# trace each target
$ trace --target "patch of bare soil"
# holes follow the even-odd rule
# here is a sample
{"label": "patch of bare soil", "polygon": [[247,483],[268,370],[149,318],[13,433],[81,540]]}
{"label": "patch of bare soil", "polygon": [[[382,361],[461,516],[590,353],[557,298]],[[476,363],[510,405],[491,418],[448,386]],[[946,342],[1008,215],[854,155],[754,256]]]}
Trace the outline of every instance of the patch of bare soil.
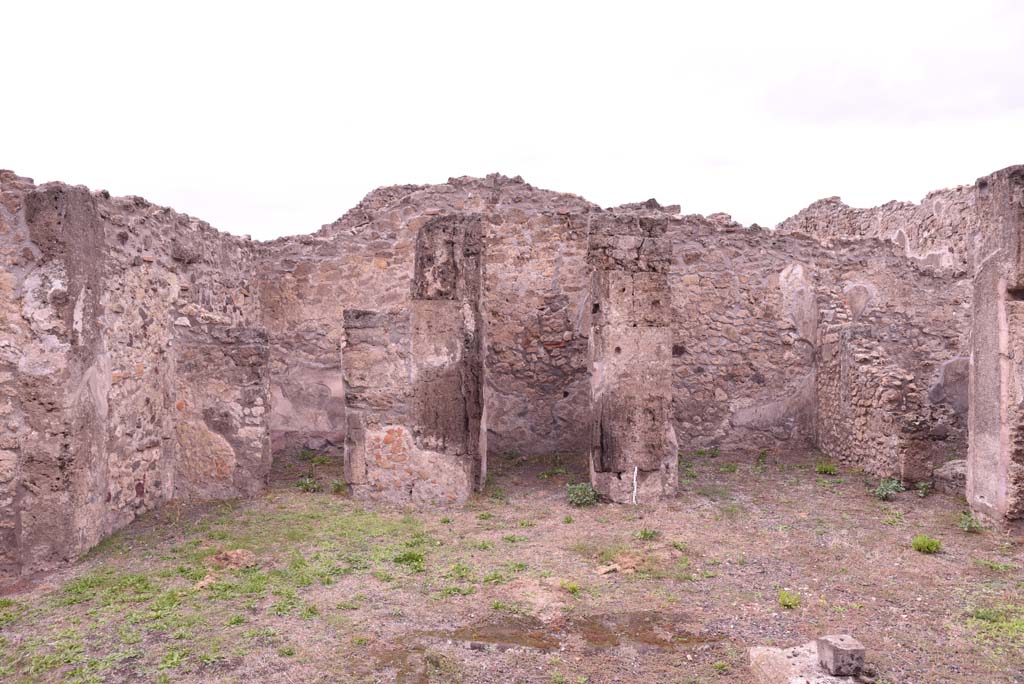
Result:
{"label": "patch of bare soil", "polygon": [[[304,462],[259,499],[200,508],[169,508],[147,517],[102,545],[88,559],[8,598],[0,606],[0,680],[15,682],[459,682],[546,683],[667,682],[749,682],[744,649],[754,645],[793,646],[827,633],[850,632],[866,645],[880,683],[1024,682],[1024,559],[1020,540],[992,531],[969,533],[959,527],[964,503],[946,495],[903,492],[884,502],[870,494],[877,482],[841,468],[836,476],[815,473],[816,454],[707,453],[683,457],[681,495],[657,506],[569,506],[565,484],[585,480],[586,466],[578,456],[493,459],[489,489],[464,508],[444,510],[371,510],[324,487],[309,493],[295,485],[308,471]],[[922,554],[910,546],[918,533],[941,540],[940,553]]]}

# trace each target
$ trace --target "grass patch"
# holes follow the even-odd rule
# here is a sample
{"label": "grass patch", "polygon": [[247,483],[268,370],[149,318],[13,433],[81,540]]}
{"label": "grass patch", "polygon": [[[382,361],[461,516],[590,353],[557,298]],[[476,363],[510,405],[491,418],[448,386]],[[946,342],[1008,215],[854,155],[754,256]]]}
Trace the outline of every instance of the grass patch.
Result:
{"label": "grass patch", "polygon": [[838,467],[828,460],[820,460],[815,465],[815,472],[820,475],[824,475],[833,476],[838,474]]}
{"label": "grass patch", "polygon": [[1003,563],[985,559],[975,558],[973,562],[987,569],[997,572],[1009,572],[1014,570],[1018,567],[1009,563]]}
{"label": "grass patch", "polygon": [[425,571],[425,555],[421,552],[412,550],[408,550],[395,556],[392,560],[395,564],[403,565],[413,572],[417,573],[421,573]]}
{"label": "grass patch", "polygon": [[1004,604],[990,607],[979,607],[972,610],[967,621],[969,626],[974,632],[978,639],[998,652],[1011,652],[1024,647],[1024,606]]}
{"label": "grass patch", "polygon": [[521,604],[514,602],[508,602],[497,600],[491,603],[492,610],[504,613],[518,615],[527,615],[529,611]]}

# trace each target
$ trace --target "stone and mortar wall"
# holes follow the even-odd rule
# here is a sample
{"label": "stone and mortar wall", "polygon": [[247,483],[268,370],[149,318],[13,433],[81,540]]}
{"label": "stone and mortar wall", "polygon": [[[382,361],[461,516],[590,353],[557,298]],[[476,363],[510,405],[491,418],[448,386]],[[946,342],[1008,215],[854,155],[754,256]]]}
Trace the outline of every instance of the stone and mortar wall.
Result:
{"label": "stone and mortar wall", "polygon": [[346,476],[355,496],[374,500],[435,504],[462,503],[483,480],[486,439],[482,430],[482,322],[479,310],[481,278],[481,221],[478,215],[437,215],[419,228],[416,242],[414,276],[403,306],[383,312],[352,308],[344,311],[345,339],[342,351],[347,423],[344,458]]}
{"label": "stone and mortar wall", "polygon": [[[672,283],[675,332],[673,352],[675,425],[683,451],[715,445],[733,449],[785,448],[794,444],[818,445],[833,456],[881,474],[899,474],[891,455],[866,445],[891,439],[891,430],[856,416],[849,403],[856,393],[858,374],[840,374],[840,360],[860,353],[859,337],[870,331],[880,349],[873,363],[914,379],[915,421],[925,427],[927,452],[937,462],[955,455],[963,456],[966,437],[966,355],[969,288],[967,281],[931,272],[904,258],[891,244],[872,240],[835,240],[829,249],[810,237],[739,227],[726,220],[687,216],[674,226]],[[883,404],[863,404],[865,415],[883,411]]]}
{"label": "stone and mortar wall", "polygon": [[852,208],[843,203],[838,196],[818,201],[778,225],[776,229],[781,233],[794,233],[814,236],[827,247],[837,240],[870,238],[894,243],[901,253],[923,270],[962,277],[970,273],[971,248],[969,241],[976,215],[973,186],[961,186],[932,192],[919,203],[893,201],[876,208]]}
{"label": "stone and mortar wall", "polygon": [[[485,426],[482,434],[457,429],[454,457],[474,485],[484,474],[484,453],[587,452],[593,399],[588,354],[602,342],[592,339],[594,293],[588,243],[609,221],[651,219],[664,226],[671,324],[659,327],[669,340],[672,425],[683,450],[713,445],[755,448],[817,443],[834,456],[876,471],[923,478],[936,462],[963,451],[969,280],[976,248],[965,235],[977,229],[976,197],[962,188],[930,194],[920,205],[892,203],[873,210],[851,209],[832,199],[817,203],[773,231],[741,228],[724,215],[685,217],[652,201],[605,211],[575,196],[544,191],[502,176],[376,190],[338,221],[313,234],[259,244],[221,234],[205,224],[137,198],[117,198],[57,184],[40,188],[5,171],[0,190],[0,287],[4,294],[0,338],[0,533],[6,541],[0,567],[15,572],[74,555],[111,530],[167,499],[220,497],[257,492],[266,477],[271,454],[309,448],[343,457],[352,410],[363,410],[370,394],[402,391],[409,434],[380,444],[417,444],[437,421],[417,410],[458,387],[464,401],[450,419]],[[426,225],[469,216],[480,236],[478,281],[473,295],[417,296],[417,246]],[[364,457],[344,462],[350,480],[359,487],[369,476]],[[445,482],[418,498],[438,501],[466,487]],[[430,357],[456,359],[455,363],[430,366]],[[418,392],[414,380],[436,373]]]}
{"label": "stone and mortar wall", "polygon": [[[0,177],[0,251],[5,256],[0,278],[4,291],[4,314],[0,329],[0,414],[5,422],[0,452],[0,526],[4,539],[0,573],[12,577],[70,560],[141,513],[172,498],[234,496],[259,490],[270,461],[266,436],[267,372],[249,357],[267,354],[258,330],[259,304],[248,284],[253,267],[251,242],[219,233],[206,225],[138,198],[111,198],[108,194],[55,183],[39,186],[5,171]],[[238,343],[249,334],[255,351]]]}
{"label": "stone and mortar wall", "polygon": [[483,318],[485,366],[484,401],[489,427],[488,440],[491,453],[585,452],[587,448],[589,296],[586,251],[589,212],[598,208],[575,196],[538,190],[520,180],[495,175],[484,179],[456,178],[435,186],[398,186],[376,190],[344,216],[315,234],[272,241],[261,246],[260,293],[271,346],[272,404],[271,427],[275,452],[286,453],[308,448],[342,457],[346,429],[342,350],[345,309],[385,312],[406,305],[414,275],[415,245],[419,229],[436,215],[479,214],[484,242],[480,309]]}

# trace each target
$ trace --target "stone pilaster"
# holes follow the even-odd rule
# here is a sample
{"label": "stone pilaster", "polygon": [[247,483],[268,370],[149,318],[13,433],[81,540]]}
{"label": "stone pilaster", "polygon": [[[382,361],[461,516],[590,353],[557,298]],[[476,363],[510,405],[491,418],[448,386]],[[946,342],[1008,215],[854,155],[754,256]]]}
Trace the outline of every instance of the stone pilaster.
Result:
{"label": "stone pilaster", "polygon": [[602,496],[617,502],[646,502],[676,493],[678,448],[672,417],[672,361],[671,296],[668,273],[671,251],[664,219],[611,215],[595,217],[591,230],[589,257],[594,270],[592,275],[591,388],[593,406],[590,469],[593,486]]}
{"label": "stone pilaster", "polygon": [[968,469],[967,474],[967,497],[973,511],[999,524],[1021,524],[1024,519],[1024,257],[1021,252],[1024,223],[1024,167],[1017,166],[1002,170],[979,180],[976,185],[978,218],[972,239],[973,298],[972,309]]}

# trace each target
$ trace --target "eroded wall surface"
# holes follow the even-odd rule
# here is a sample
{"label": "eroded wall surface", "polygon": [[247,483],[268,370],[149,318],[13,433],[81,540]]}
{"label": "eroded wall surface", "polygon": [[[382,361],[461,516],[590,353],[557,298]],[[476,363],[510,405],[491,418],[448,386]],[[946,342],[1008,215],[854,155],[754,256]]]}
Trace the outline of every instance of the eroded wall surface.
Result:
{"label": "eroded wall surface", "polygon": [[[720,219],[685,217],[676,225],[673,246],[672,292],[675,320],[673,357],[675,426],[684,450],[717,446],[750,450],[785,449],[787,445],[816,445],[833,457],[881,475],[899,475],[914,457],[926,464],[913,477],[930,477],[929,464],[965,456],[967,404],[966,364],[970,282],[920,267],[892,244],[871,239],[833,241],[830,248],[807,236],[744,228]],[[882,392],[890,382],[900,385],[900,420],[894,418],[891,392]],[[911,426],[914,437],[912,450],[906,436]]]}
{"label": "eroded wall surface", "polygon": [[678,443],[673,422],[671,360],[673,341],[670,288],[668,275],[671,263],[668,221],[664,216],[611,213],[592,220],[588,259],[592,266],[591,396],[592,400],[590,467],[592,485],[604,498],[621,503],[646,503],[675,494],[678,482]]}
{"label": "eroded wall surface", "polygon": [[[851,209],[834,198],[813,204],[772,231],[739,226],[725,215],[688,216],[652,201],[605,210],[572,195],[539,190],[514,177],[454,178],[441,185],[380,188],[320,232],[260,244],[219,233],[203,222],[133,197],[120,198],[60,184],[37,185],[6,171],[0,181],[0,574],[16,575],[72,558],[140,513],[173,498],[207,499],[252,494],[264,486],[272,457],[308,449],[341,459],[353,491],[369,498],[438,503],[461,501],[486,477],[486,454],[593,453],[592,429],[603,410],[622,450],[599,436],[594,481],[635,468],[663,495],[673,490],[672,440],[683,453],[712,446],[750,451],[818,446],[830,456],[876,473],[921,482],[948,459],[965,456],[970,418],[972,505],[1003,520],[1021,509],[1017,429],[1019,294],[1020,185],[1010,169],[975,187],[934,192],[919,204],[893,203],[873,209]],[[611,284],[625,278],[644,304],[616,300]],[[611,242],[635,246],[609,259]],[[613,499],[624,500],[623,489],[602,488]]]}
{"label": "eroded wall surface", "polygon": [[598,208],[578,197],[536,189],[519,179],[493,175],[484,179],[456,178],[435,186],[398,186],[376,190],[343,217],[314,234],[264,243],[259,279],[265,319],[271,345],[272,404],[271,427],[275,451],[286,452],[309,448],[342,457],[345,432],[342,344],[345,309],[385,312],[406,305],[415,271],[415,247],[420,228],[438,215],[478,214],[484,244],[480,303],[484,334],[484,403],[488,418],[488,448],[495,453],[586,452],[588,439],[589,390],[587,368],[589,274],[586,257],[589,214]]}
{"label": "eroded wall surface", "polygon": [[838,240],[871,238],[894,243],[899,251],[921,269],[961,277],[970,274],[972,253],[970,237],[976,219],[974,186],[961,186],[932,192],[919,203],[893,201],[879,207],[867,209],[849,207],[837,197],[820,200],[777,226],[779,233],[795,233],[813,236],[829,247]]}
{"label": "eroded wall surface", "polygon": [[7,576],[28,573],[72,559],[139,514],[173,498],[233,497],[261,489],[270,462],[265,415],[268,397],[265,336],[258,328],[260,307],[252,289],[252,244],[220,233],[207,225],[137,198],[111,198],[108,194],[56,183],[38,186],[5,171],[0,178],[4,304],[0,343],[0,381],[4,426],[0,475],[0,526],[4,536],[2,569]]}
{"label": "eroded wall surface", "polygon": [[1017,165],[978,180],[976,187],[979,209],[976,229],[972,236],[974,255],[970,384],[970,452],[967,471],[967,497],[973,509],[993,521],[1024,526],[1024,365],[1024,260],[1021,255],[1022,237],[1024,233],[1024,168]]}
{"label": "eroded wall surface", "polygon": [[437,215],[421,226],[416,239],[414,275],[403,305],[386,311],[347,309],[344,314],[345,340],[342,352],[346,402],[345,473],[355,496],[372,500],[435,504],[463,503],[482,482],[486,444],[482,423],[482,322],[480,312],[482,225],[477,215]]}

